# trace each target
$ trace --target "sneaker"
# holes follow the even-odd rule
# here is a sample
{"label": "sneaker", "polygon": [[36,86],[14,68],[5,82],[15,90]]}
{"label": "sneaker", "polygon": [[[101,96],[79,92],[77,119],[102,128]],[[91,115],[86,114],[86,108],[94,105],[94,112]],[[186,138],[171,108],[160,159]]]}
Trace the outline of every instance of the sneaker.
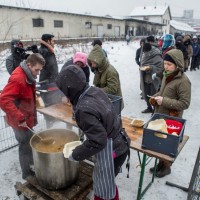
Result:
{"label": "sneaker", "polygon": [[141,113],[152,113],[152,109],[146,108],[148,109],[143,110]]}
{"label": "sneaker", "polygon": [[25,179],[30,176],[35,176],[35,172],[31,170],[27,173],[22,173],[22,178]]}

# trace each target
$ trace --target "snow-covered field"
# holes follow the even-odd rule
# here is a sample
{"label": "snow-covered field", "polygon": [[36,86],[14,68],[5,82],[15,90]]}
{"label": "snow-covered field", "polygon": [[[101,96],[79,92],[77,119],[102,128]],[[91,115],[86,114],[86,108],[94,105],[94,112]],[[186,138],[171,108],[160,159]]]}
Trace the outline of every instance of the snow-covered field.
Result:
{"label": "snow-covered field", "polygon": [[[189,109],[185,111],[183,117],[187,120],[186,125],[185,134],[189,136],[190,138],[173,165],[171,174],[163,178],[155,178],[154,183],[143,197],[144,200],[185,200],[187,197],[187,193],[179,189],[167,186],[164,182],[169,181],[188,188],[194,165],[200,142],[200,134],[197,132],[200,130],[199,119],[199,114],[200,91],[199,84],[200,70],[193,72],[188,71],[187,74],[192,83],[192,101]],[[126,42],[104,42],[103,47],[108,53],[109,62],[119,71],[125,106],[122,115],[134,118],[140,118],[146,121],[150,118],[150,114],[143,114],[140,112],[146,108],[146,103],[140,99],[139,80],[139,71],[134,59],[136,50],[139,46],[138,41],[132,41],[127,47]],[[4,153],[0,154],[0,200],[14,200],[19,198],[15,195],[14,185],[17,181],[24,182],[21,178],[21,174],[18,159],[18,149],[15,148]],[[139,181],[140,171],[139,163],[136,151],[131,150],[131,161],[130,178],[126,179],[127,172],[125,168],[123,169],[123,173],[119,174],[117,178],[117,182],[119,189],[120,199],[125,200],[136,199]],[[68,58],[72,56],[75,48],[81,50],[82,46],[75,46],[71,49],[69,48],[61,49],[57,45],[56,50],[57,58],[60,65]],[[3,66],[3,61],[8,51],[0,52],[0,89],[2,89],[8,78],[8,74]],[[148,169],[154,165],[153,159],[146,168],[144,183],[144,187],[150,182],[151,176]],[[91,47],[88,43],[83,49],[87,54]],[[91,84],[94,76],[91,73]]]}

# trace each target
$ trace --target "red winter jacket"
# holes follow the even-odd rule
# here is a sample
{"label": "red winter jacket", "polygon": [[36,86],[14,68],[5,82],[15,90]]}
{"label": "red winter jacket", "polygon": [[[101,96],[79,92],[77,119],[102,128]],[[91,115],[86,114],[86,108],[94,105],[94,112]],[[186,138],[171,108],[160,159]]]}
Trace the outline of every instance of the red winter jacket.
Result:
{"label": "red winter jacket", "polygon": [[2,110],[6,113],[6,119],[8,124],[14,128],[21,129],[26,129],[17,125],[21,124],[19,123],[26,121],[27,125],[31,128],[36,124],[37,119],[36,119],[35,98],[35,83],[31,84],[27,82],[27,77],[25,73],[21,67],[17,67],[13,72],[10,77],[7,84],[4,88],[0,96],[0,106]]}

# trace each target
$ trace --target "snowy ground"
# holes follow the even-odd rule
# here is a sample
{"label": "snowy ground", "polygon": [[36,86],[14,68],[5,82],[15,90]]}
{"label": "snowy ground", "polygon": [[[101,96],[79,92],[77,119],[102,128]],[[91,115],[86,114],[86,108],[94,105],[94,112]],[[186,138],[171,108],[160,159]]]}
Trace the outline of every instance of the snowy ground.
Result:
{"label": "snowy ground", "polygon": [[[187,193],[179,189],[167,186],[164,182],[169,181],[188,188],[193,169],[199,146],[200,136],[198,132],[200,128],[199,121],[199,111],[200,91],[199,84],[200,70],[195,72],[186,72],[192,83],[192,99],[190,109],[186,110],[183,117],[187,120],[185,134],[190,136],[190,138],[173,165],[171,174],[161,179],[156,178],[154,183],[143,197],[144,200],[183,200],[187,198]],[[127,46],[125,42],[105,42],[103,46],[108,53],[108,57],[111,64],[113,64],[120,74],[120,77],[125,105],[122,115],[131,117],[144,119],[146,121],[150,118],[150,114],[142,114],[141,111],[145,109],[146,105],[144,101],[140,99],[139,80],[139,74],[138,67],[134,60],[135,56],[135,52],[139,45],[138,41],[133,41]],[[13,200],[18,199],[15,194],[14,185],[17,181],[24,182],[21,178],[21,174],[19,165],[17,147],[4,153],[0,154],[0,200],[6,200],[10,199]],[[125,200],[136,199],[139,181],[140,171],[139,163],[136,151],[132,150],[131,153],[131,161],[130,178],[126,179],[127,172],[124,168],[123,173],[118,175],[117,182],[119,189],[120,199]],[[61,51],[58,47],[57,52],[57,58],[61,57],[58,63],[62,63],[65,59],[70,57],[72,50],[66,49]],[[0,90],[8,79],[8,75],[4,68],[0,67]],[[152,160],[151,162],[146,168],[144,183],[144,187],[150,180],[151,176],[149,172],[149,168],[154,165]],[[1,54],[0,62],[5,57]],[[87,52],[91,47],[86,47]],[[65,53],[69,53],[67,57],[65,57]],[[94,79],[92,75],[90,79]]]}

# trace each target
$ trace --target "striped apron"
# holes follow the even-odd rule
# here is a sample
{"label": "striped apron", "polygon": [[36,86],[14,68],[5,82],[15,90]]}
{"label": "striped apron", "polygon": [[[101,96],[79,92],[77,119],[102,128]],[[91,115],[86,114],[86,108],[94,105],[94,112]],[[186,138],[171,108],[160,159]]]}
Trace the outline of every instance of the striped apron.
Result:
{"label": "striped apron", "polygon": [[95,155],[95,164],[93,174],[93,184],[94,194],[98,197],[102,198],[103,199],[112,199],[115,197],[116,193],[116,187],[114,169],[114,160],[112,155],[113,149],[113,143],[112,139],[107,138],[107,144],[105,148]]}

